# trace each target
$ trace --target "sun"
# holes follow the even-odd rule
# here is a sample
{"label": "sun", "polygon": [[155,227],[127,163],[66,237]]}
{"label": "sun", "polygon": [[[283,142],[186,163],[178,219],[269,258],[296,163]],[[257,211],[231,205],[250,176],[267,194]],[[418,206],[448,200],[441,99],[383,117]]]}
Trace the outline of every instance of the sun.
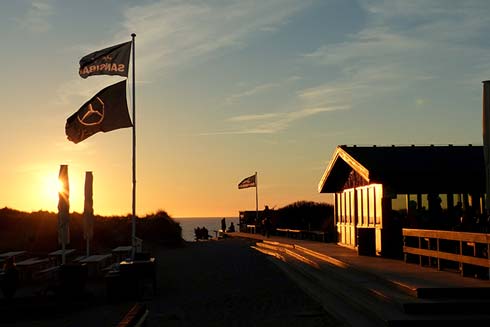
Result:
{"label": "sun", "polygon": [[57,204],[59,197],[59,192],[63,192],[63,185],[56,174],[52,174],[54,175],[49,175],[44,177],[43,179],[42,192],[43,197],[45,200],[51,202],[49,203]]}

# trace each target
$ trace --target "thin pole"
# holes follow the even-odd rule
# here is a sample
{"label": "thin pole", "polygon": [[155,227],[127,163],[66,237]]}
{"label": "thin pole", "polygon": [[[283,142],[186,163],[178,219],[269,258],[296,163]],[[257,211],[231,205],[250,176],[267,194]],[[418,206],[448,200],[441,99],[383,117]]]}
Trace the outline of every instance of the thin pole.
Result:
{"label": "thin pole", "polygon": [[66,244],[68,241],[69,214],[69,190],[68,169],[68,165],[60,165],[59,180],[62,184],[62,188],[59,192],[58,212],[59,226],[59,233],[61,236],[61,255],[63,266],[66,262]]}
{"label": "thin pole", "polygon": [[256,220],[257,224],[259,222],[258,217],[258,187],[257,172],[255,172],[255,180],[256,196]]}
{"label": "thin pole", "polygon": [[483,142],[484,148],[485,182],[486,189],[485,204],[485,211],[482,212],[487,216],[490,212],[490,148],[490,110],[490,81],[483,81],[483,94],[482,98],[483,108],[483,115],[482,120],[483,124]]}
{"label": "thin pole", "polygon": [[135,255],[136,237],[136,231],[135,233],[136,226],[135,222],[136,214],[136,114],[135,85],[135,39],[136,33],[131,33],[132,39],[132,101],[133,99],[132,112],[133,123],[132,134],[132,192],[132,234],[131,238],[132,244],[132,254],[131,258],[134,260]]}

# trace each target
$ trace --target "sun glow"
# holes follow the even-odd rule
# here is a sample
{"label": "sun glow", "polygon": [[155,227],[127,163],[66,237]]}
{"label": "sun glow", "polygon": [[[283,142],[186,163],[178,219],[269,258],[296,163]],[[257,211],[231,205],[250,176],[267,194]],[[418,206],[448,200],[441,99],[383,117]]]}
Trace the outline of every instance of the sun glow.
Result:
{"label": "sun glow", "polygon": [[57,174],[52,174],[54,175],[48,175],[43,178],[42,189],[41,195],[44,200],[55,205],[57,204],[59,195],[57,194],[63,190],[63,185],[56,175]]}
{"label": "sun glow", "polygon": [[75,170],[71,170],[69,174],[68,187],[69,193],[64,190],[62,181],[59,180],[59,172],[55,171],[47,173],[39,173],[37,181],[37,185],[33,185],[35,191],[32,202],[33,210],[38,210],[40,209],[58,212],[59,192],[68,193],[68,198],[70,206],[70,211],[78,211],[83,210],[83,201],[84,193],[82,175]]}

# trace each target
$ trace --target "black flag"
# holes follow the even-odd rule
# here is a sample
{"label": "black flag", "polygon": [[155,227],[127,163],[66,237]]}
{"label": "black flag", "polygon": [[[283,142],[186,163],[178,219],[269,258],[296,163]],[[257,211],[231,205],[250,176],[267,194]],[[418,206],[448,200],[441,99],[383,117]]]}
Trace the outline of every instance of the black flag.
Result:
{"label": "black flag", "polygon": [[68,140],[78,143],[98,132],[106,132],[118,129],[132,126],[128,111],[126,97],[126,79],[105,88],[99,92],[82,106],[79,110],[67,119],[65,130]]}
{"label": "black flag", "polygon": [[80,65],[79,74],[83,79],[93,75],[118,75],[127,77],[129,69],[129,61],[132,41],[123,43],[94,52],[83,57],[80,61]]}

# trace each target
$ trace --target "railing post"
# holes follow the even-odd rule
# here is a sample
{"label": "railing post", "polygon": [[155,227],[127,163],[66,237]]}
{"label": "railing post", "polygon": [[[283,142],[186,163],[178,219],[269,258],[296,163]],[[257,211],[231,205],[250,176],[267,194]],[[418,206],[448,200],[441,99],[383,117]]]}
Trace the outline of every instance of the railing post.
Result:
{"label": "railing post", "polygon": [[441,270],[440,259],[439,250],[440,252],[440,239],[438,238],[436,239],[437,243],[436,241],[437,255],[437,268],[439,272]]}
{"label": "railing post", "polygon": [[[422,248],[421,237],[422,236],[418,236],[418,246],[420,250]],[[419,255],[419,265],[422,266],[422,255]]]}

